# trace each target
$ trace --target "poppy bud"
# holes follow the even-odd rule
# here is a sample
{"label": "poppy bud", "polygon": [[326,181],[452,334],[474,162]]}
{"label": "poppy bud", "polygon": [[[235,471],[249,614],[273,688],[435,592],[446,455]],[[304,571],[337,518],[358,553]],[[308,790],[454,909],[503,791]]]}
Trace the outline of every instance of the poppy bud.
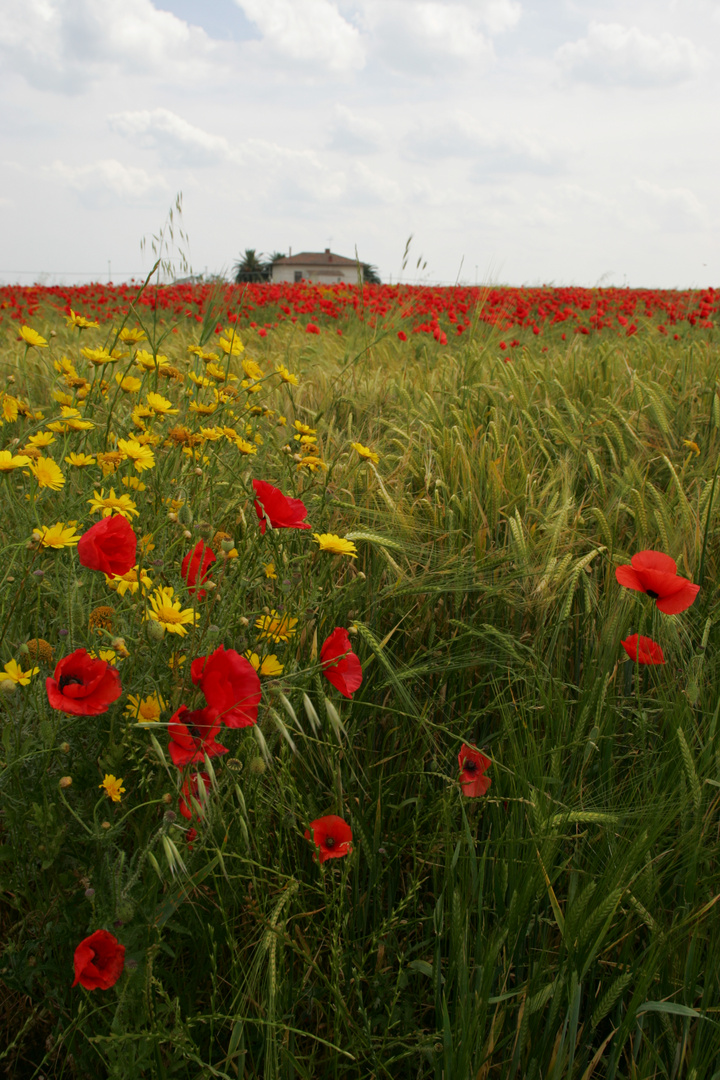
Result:
{"label": "poppy bud", "polygon": [[27,644],[22,644],[18,650],[19,655],[25,657],[29,656],[29,649]]}
{"label": "poppy bud", "polygon": [[188,526],[193,524],[193,514],[191,509],[187,504],[183,504],[178,511],[177,519],[180,524]]}
{"label": "poppy bud", "polygon": [[165,633],[165,627],[156,621],[148,620],[146,627],[147,634],[150,639],[157,642],[163,640]]}
{"label": "poppy bud", "polygon": [[207,522],[201,522],[196,525],[196,529],[201,536],[205,538],[209,538],[213,530],[211,524]]}

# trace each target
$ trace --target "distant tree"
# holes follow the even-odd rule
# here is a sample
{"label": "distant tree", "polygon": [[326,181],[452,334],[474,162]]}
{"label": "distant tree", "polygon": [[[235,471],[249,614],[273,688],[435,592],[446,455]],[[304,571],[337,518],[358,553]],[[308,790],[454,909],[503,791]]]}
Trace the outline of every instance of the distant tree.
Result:
{"label": "distant tree", "polygon": [[265,271],[265,264],[262,260],[262,256],[257,253],[256,249],[245,249],[243,255],[236,263],[233,269],[235,283],[259,282],[266,280]]}
{"label": "distant tree", "polygon": [[362,264],[363,270],[363,279],[364,283],[373,284],[380,284],[382,283],[376,267],[370,264],[364,263]]}
{"label": "distant tree", "polygon": [[280,259],[285,258],[285,253],[277,251],[266,257],[266,260],[263,265],[264,275],[265,275],[264,280],[268,281],[272,280],[272,272],[274,264]]}

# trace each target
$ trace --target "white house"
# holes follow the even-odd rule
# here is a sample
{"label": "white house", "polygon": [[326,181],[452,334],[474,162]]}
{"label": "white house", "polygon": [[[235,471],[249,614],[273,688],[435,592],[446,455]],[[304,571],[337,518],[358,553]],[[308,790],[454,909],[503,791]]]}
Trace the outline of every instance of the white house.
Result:
{"label": "white house", "polygon": [[337,283],[357,284],[358,276],[358,264],[355,260],[332,253],[328,247],[323,253],[305,252],[275,260],[272,270],[272,282],[284,282],[289,283],[307,281],[326,284]]}

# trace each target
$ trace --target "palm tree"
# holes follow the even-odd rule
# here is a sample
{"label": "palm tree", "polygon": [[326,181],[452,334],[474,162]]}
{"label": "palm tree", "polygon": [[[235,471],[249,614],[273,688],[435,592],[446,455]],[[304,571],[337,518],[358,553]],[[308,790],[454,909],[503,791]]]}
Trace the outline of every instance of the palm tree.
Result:
{"label": "palm tree", "polygon": [[382,284],[376,267],[372,264],[362,263],[363,271],[363,279],[364,283],[373,284]]}
{"label": "palm tree", "polygon": [[256,249],[245,249],[242,258],[237,261],[233,269],[235,283],[259,282],[266,280],[265,273],[265,265],[262,261],[262,256],[258,256]]}
{"label": "palm tree", "polygon": [[268,281],[272,281],[272,272],[274,264],[280,259],[285,258],[285,253],[276,251],[267,257],[263,264],[264,280]]}

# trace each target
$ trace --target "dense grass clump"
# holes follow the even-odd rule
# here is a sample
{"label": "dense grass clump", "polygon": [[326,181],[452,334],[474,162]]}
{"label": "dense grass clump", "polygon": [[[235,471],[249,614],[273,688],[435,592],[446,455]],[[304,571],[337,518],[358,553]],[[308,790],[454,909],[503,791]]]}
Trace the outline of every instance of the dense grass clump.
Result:
{"label": "dense grass clump", "polygon": [[[8,1076],[447,1080],[720,1077],[718,575],[719,567],[720,354],[710,338],[547,336],[504,357],[495,330],[477,319],[449,345],[427,335],[399,342],[391,310],[373,326],[351,317],[339,335],[286,323],[264,337],[254,328],[217,335],[210,299],[207,318],[164,323],[151,304],[86,330],[40,308],[31,323],[49,347],[4,337],[3,449],[28,459],[3,471],[0,661],[0,927],[0,1063]],[[216,736],[228,752],[179,768],[170,759],[168,723],[181,706],[202,707],[190,664],[221,646],[267,662],[257,723]],[[53,548],[43,542],[45,526],[84,534],[105,512],[125,511],[139,540],[137,570],[125,587],[80,563],[74,542]],[[124,693],[100,715],[71,715],[50,707],[46,685],[60,659],[84,647],[117,667]],[[700,590],[692,607],[664,615],[648,595],[620,587],[614,570],[645,548],[665,552]],[[126,949],[123,975],[108,990],[72,987],[74,950],[98,928],[111,932]],[[335,627],[346,628],[363,670],[362,686],[347,698],[324,677],[320,649]],[[311,529],[259,529],[252,480],[264,480],[304,503]],[[320,863],[305,830],[331,813],[352,828],[352,853]],[[468,798],[459,781],[458,754],[468,744],[490,758],[488,793]],[[187,617],[182,636],[152,617],[152,598],[170,587]],[[660,645],[666,663],[651,667],[630,661],[620,642],[637,632]],[[216,555],[206,579],[189,580],[183,561],[201,541]],[[357,557],[324,551],[313,534],[347,538]],[[181,787],[200,770],[209,777],[186,796],[190,819],[180,812]]]}

